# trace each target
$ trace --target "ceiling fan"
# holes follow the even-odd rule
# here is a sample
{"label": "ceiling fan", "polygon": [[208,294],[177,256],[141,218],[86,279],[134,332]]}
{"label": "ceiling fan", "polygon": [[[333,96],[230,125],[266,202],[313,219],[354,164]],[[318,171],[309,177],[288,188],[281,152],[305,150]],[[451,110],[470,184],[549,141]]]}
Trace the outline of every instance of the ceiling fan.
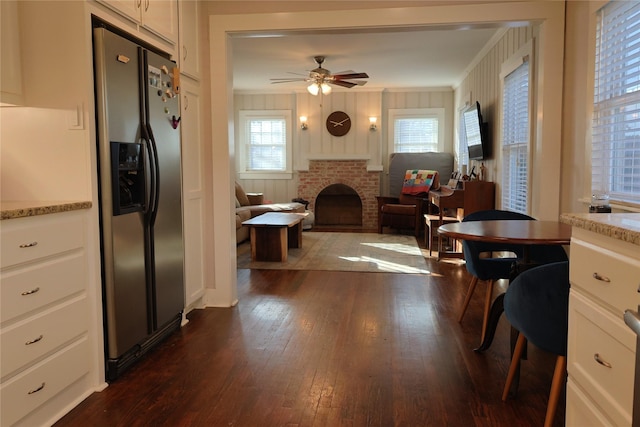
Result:
{"label": "ceiling fan", "polygon": [[357,73],[351,70],[342,72],[335,74],[331,74],[330,70],[323,68],[321,64],[325,61],[325,56],[315,56],[314,59],[319,67],[309,71],[308,77],[290,78],[271,78],[272,84],[303,81],[311,83],[306,89],[314,96],[321,92],[326,95],[331,92],[331,85],[335,85],[350,88],[357,85],[361,86],[367,83],[366,81],[353,79],[360,79],[369,78],[368,74],[364,73]]}

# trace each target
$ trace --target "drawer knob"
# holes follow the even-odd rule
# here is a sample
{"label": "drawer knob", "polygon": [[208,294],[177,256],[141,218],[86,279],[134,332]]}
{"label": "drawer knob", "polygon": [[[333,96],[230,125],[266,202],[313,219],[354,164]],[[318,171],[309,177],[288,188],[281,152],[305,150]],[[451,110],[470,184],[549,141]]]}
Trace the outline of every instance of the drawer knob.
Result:
{"label": "drawer knob", "polygon": [[41,382],[43,383],[38,387],[35,389],[28,391],[29,396],[30,395],[38,392],[42,390],[45,386],[45,382]]}
{"label": "drawer knob", "polygon": [[43,339],[43,335],[40,335],[40,336],[32,340],[27,341],[26,340],[25,345],[29,345],[34,344],[42,340]]}
{"label": "drawer knob", "polygon": [[39,287],[35,287],[37,288],[31,290],[22,292],[21,295],[24,296],[31,295],[37,293],[40,289]]}
{"label": "drawer knob", "polygon": [[19,245],[20,248],[27,248],[36,246],[38,243],[37,241],[33,241],[35,242],[27,243]]}
{"label": "drawer knob", "polygon": [[612,281],[607,277],[605,276],[601,276],[599,273],[595,272],[593,274],[593,278],[597,280],[602,281],[608,283]]}
{"label": "drawer knob", "polygon": [[598,353],[595,353],[594,356],[594,360],[601,365],[606,367],[608,368],[612,368],[612,365],[609,363],[601,359]]}

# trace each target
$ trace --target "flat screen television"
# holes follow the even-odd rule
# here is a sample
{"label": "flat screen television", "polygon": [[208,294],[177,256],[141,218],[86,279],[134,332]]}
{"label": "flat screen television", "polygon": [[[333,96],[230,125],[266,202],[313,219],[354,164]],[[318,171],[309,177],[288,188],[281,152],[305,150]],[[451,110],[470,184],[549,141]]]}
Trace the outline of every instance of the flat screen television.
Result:
{"label": "flat screen television", "polygon": [[488,124],[483,122],[480,106],[479,102],[476,102],[463,111],[463,119],[464,133],[466,137],[469,157],[470,160],[481,160],[486,159],[489,155],[489,151],[487,130]]}

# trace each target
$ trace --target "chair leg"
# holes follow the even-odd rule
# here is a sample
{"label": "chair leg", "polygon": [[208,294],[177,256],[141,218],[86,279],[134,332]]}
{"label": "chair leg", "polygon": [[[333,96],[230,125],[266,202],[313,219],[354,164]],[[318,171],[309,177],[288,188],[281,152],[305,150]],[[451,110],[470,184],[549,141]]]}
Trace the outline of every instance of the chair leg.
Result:
{"label": "chair leg", "polygon": [[555,366],[552,382],[544,425],[546,427],[552,426],[561,392],[564,385],[566,372],[566,356],[558,355]]}
{"label": "chair leg", "polygon": [[[430,245],[428,241],[431,235],[430,230],[430,226],[425,223],[424,238],[424,243],[426,248],[430,250]],[[429,257],[431,254],[432,253],[429,253]]]}
{"label": "chair leg", "polygon": [[494,286],[494,280],[489,280],[487,286],[485,298],[484,314],[483,319],[481,339],[483,343],[486,332],[490,313]]}
{"label": "chair leg", "polygon": [[474,276],[473,276],[469,285],[465,299],[463,303],[462,309],[458,318],[458,322],[461,323],[463,318],[465,314],[478,281],[478,277]]}
{"label": "chair leg", "polygon": [[502,401],[506,401],[512,384],[516,374],[522,353],[526,345],[527,341],[524,335],[520,333],[516,342],[511,361],[505,385],[502,396]]}

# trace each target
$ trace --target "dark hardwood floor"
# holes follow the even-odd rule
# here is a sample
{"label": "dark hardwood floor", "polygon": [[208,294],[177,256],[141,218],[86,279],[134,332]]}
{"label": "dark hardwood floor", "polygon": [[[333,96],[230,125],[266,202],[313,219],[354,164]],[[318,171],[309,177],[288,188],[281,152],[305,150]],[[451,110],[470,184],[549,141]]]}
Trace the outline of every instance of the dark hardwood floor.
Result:
{"label": "dark hardwood floor", "polygon": [[[305,271],[238,270],[239,305],[228,309],[210,308],[189,313],[190,322],[102,392],[93,394],[55,425],[59,426],[472,426],[542,426],[555,357],[529,345],[528,360],[523,362],[518,396],[502,403],[501,394],[509,364],[509,326],[503,315],[492,347],[481,355],[471,350],[478,345],[484,288],[480,284],[462,325],[455,321],[470,277],[462,263],[427,259],[431,275]],[[555,426],[564,426],[564,396],[555,419]]]}

